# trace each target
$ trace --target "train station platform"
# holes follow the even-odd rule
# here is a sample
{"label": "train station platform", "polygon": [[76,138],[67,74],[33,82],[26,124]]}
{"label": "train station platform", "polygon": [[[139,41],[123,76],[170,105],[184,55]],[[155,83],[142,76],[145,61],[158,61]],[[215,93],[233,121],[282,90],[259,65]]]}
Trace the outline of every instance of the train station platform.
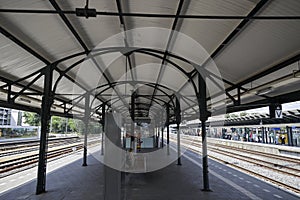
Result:
{"label": "train station platform", "polygon": [[[202,191],[202,178],[201,157],[193,152],[187,151],[182,157],[182,165],[180,166],[175,162],[164,168],[154,172],[133,174],[128,172],[123,176],[122,189],[122,199],[135,200],[153,200],[158,199],[169,200],[183,200],[181,199],[197,200],[201,199],[210,200],[216,199],[221,200],[226,200],[261,199],[265,200],[284,199],[295,200],[300,198],[285,191],[219,163],[209,159],[210,181],[210,192]],[[35,191],[36,181],[34,180],[24,183],[14,188],[3,191],[0,195],[0,199],[11,200],[23,199],[36,200],[60,199],[67,200],[83,200],[104,199],[104,185],[103,164],[90,154],[88,157],[88,167],[82,167],[81,153],[78,153],[71,158],[65,157],[49,163],[46,188],[47,192],[39,195],[35,195]],[[11,182],[12,177],[0,178],[0,185],[6,182]],[[15,180],[29,172],[23,171],[23,175],[17,174],[12,175]],[[100,153],[95,150],[94,154]],[[35,169],[29,169],[34,172]]]}

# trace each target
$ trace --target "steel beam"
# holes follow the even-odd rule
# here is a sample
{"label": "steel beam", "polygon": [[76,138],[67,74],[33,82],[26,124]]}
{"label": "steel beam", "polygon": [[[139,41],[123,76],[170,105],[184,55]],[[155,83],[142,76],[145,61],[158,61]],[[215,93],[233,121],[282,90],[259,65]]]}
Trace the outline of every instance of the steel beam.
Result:
{"label": "steel beam", "polygon": [[[227,37],[219,46],[211,55],[209,59],[206,60],[203,65],[204,67],[210,60],[210,58],[214,59],[215,59],[216,56],[220,54],[222,50],[224,50],[226,46],[236,38],[237,34],[241,32],[246,26],[249,23],[250,19],[254,17],[256,13],[258,13],[261,8],[269,1],[267,0],[261,0],[251,11],[247,16],[247,17],[243,19],[243,20]],[[196,69],[195,69],[190,73],[193,74],[191,78],[192,80],[198,73]],[[239,87],[227,81],[225,82],[229,83],[234,86],[232,86],[233,89]],[[185,84],[179,89],[179,92],[184,88]],[[231,90],[226,90],[226,92],[230,91]],[[242,86],[240,85],[239,85],[240,88]],[[187,81],[186,84],[188,83]]]}
{"label": "steel beam", "polygon": [[[175,18],[176,16],[179,18],[188,19],[204,19],[209,20],[207,19],[214,20],[241,20],[245,19],[250,20],[299,20],[300,16],[291,16],[293,15],[285,16],[255,16],[251,17],[239,15],[225,15],[227,16],[221,15],[194,15],[182,14],[178,15],[178,16],[174,14],[168,14],[146,13],[142,13],[136,12],[132,13],[125,12],[121,13],[117,12],[102,11],[98,11],[96,12],[97,16],[117,16],[115,17],[123,16],[127,17],[152,18]],[[76,11],[70,10],[64,10],[60,11],[43,9],[0,9],[0,13],[8,13],[31,14],[43,14],[47,15],[52,14],[56,15],[60,13],[62,13],[70,15],[76,15]]]}
{"label": "steel beam", "polygon": [[2,27],[0,27],[0,32],[11,40],[25,50],[29,53],[43,62],[47,65],[51,64],[50,63],[47,59],[42,56],[35,51],[20,40],[6,30]]}
{"label": "steel beam", "polygon": [[73,35],[77,40],[85,51],[87,53],[89,53],[89,50],[86,45],[80,37],[76,30],[74,28],[71,24],[70,22],[62,11],[61,9],[55,0],[50,0],[50,2],[55,9],[55,10],[59,12],[58,13],[71,32]]}
{"label": "steel beam", "polygon": [[[179,29],[180,29],[181,24],[180,22],[180,26],[177,27],[177,25],[179,18],[177,17],[181,12],[184,4],[184,0],[180,0],[177,9],[176,13],[176,17],[175,17],[172,25],[170,34],[168,38],[166,49],[163,56],[160,69],[158,75],[154,89],[152,96],[155,96],[157,90],[158,84],[161,80],[165,67],[165,65],[164,67],[168,54],[169,50],[172,49],[172,48],[174,44],[174,32],[176,28]],[[153,97],[152,98],[150,104],[151,107],[153,101]],[[176,35],[175,33],[175,37],[176,39]],[[188,2],[190,2],[189,0]]]}

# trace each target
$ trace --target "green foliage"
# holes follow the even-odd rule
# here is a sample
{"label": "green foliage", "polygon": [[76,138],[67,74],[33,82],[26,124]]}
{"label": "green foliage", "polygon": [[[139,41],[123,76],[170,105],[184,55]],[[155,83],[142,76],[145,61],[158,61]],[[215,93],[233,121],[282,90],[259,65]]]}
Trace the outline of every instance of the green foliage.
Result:
{"label": "green foliage", "polygon": [[[79,131],[79,129],[76,120],[71,118],[69,119],[56,116],[52,116],[52,128],[51,132],[58,133],[66,133],[66,131],[69,132],[75,132]],[[80,121],[82,120],[77,120]]]}
{"label": "green foliage", "polygon": [[248,115],[249,114],[245,112],[241,112],[240,114],[240,118],[241,117]]}
{"label": "green foliage", "polygon": [[41,118],[39,114],[30,112],[25,112],[23,113],[24,121],[25,123],[31,126],[40,126],[40,124]]}
{"label": "green foliage", "polygon": [[72,132],[76,132],[78,129],[76,125],[76,123],[74,119],[68,119],[68,129]]}
{"label": "green foliage", "polygon": [[49,126],[51,126],[51,132],[57,133],[60,132],[61,128],[61,124],[62,122],[61,117],[56,116],[52,116],[51,122],[53,123]]}
{"label": "green foliage", "polygon": [[230,116],[231,118],[235,118],[240,117],[236,114],[231,114]]}
{"label": "green foliage", "polygon": [[[102,127],[99,123],[95,122],[90,122],[88,125],[88,133],[91,134],[97,134],[101,132],[102,128]],[[75,119],[74,122],[75,126],[76,124],[77,129],[80,134],[84,134],[85,132],[85,125],[83,121],[81,120]]]}
{"label": "green foliage", "polygon": [[[59,133],[74,132],[78,132],[82,134],[84,134],[85,129],[85,125],[82,120],[69,118],[71,119],[55,116],[51,117],[50,131],[53,133]],[[40,126],[40,121],[41,119],[39,115],[35,113],[28,112],[24,112],[23,114],[24,118],[24,122],[30,125],[31,126]],[[101,128],[102,128],[100,124],[96,122],[90,122],[88,126],[88,133],[91,134],[96,134],[101,132]]]}

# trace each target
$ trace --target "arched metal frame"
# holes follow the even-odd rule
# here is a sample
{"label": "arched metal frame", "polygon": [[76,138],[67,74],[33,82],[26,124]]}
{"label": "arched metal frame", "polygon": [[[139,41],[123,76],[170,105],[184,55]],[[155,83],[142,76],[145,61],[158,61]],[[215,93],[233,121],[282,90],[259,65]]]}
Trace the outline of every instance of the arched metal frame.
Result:
{"label": "arched metal frame", "polygon": [[[226,38],[219,45],[211,55],[212,58],[219,54],[235,37],[236,35],[240,33],[249,22],[256,20],[284,20],[299,19],[299,16],[255,16],[269,1],[267,0],[262,0],[257,3],[256,6],[251,9],[247,16],[214,16],[190,15],[180,11],[184,11],[183,0],[181,0],[177,8],[176,14],[172,14],[142,13],[123,12],[120,0],[116,0],[117,4],[118,12],[107,12],[97,11],[96,15],[113,16],[119,17],[120,23],[126,28],[124,21],[124,16],[137,17],[141,17],[170,18],[174,20],[173,22],[172,29],[178,28],[180,26],[177,19],[184,19],[188,18],[193,19],[214,19],[241,20],[232,32],[228,34]],[[9,9],[1,9],[1,12],[14,13],[23,13],[50,14],[60,16],[83,48],[85,50],[83,54],[87,54],[89,50],[72,25],[64,15],[75,15],[76,11],[67,11],[61,10],[55,0],[49,0],[55,9],[56,10],[31,10]],[[226,95],[232,100],[234,104],[240,104],[240,90],[246,91],[242,86],[250,82],[277,70],[283,66],[284,67],[296,60],[299,59],[299,54],[270,68],[262,73],[253,76],[236,84],[233,84],[224,80],[223,81],[231,85],[230,87],[226,89]],[[7,36],[22,48],[49,66],[50,62],[32,49],[24,43],[1,27],[0,28],[1,33]],[[29,89],[39,95],[46,93],[45,88],[43,93],[31,87],[30,84],[24,87],[24,85],[14,81],[10,81],[1,77],[0,78],[8,83],[7,88],[8,94],[8,102],[12,101],[14,100],[10,98],[12,94],[19,95],[19,93],[15,93],[11,91],[11,85],[15,84],[27,89]],[[276,96],[277,101],[284,102],[284,101],[298,100],[299,92],[289,94],[289,100],[288,100],[282,95]],[[228,93],[234,89],[238,90],[237,100]],[[271,101],[266,96],[264,100],[255,101],[252,103],[265,103]],[[194,70],[191,74],[192,78],[196,76],[197,72]],[[206,191],[208,188],[208,184],[203,187]],[[165,50],[164,55],[168,54],[167,49]],[[71,77],[65,76],[70,80],[72,81]],[[248,109],[250,105],[246,105]],[[62,102],[67,102],[62,99]],[[53,91],[46,91],[51,93]],[[238,107],[236,111],[240,110]],[[233,108],[231,112],[235,111]]]}
{"label": "arched metal frame", "polygon": [[[162,59],[163,57],[156,54],[155,53],[163,54],[164,52],[159,50],[143,48],[136,48],[116,47],[112,47],[108,48],[104,48],[98,49],[93,50],[93,52],[97,52],[96,54],[90,55],[88,57],[75,62],[69,67],[64,70],[63,71],[58,68],[57,64],[76,57],[80,56],[85,55],[86,52],[77,53],[66,57],[59,60],[55,62],[56,66],[55,70],[57,70],[60,74],[60,75],[56,81],[53,90],[54,94],[60,81],[66,74],[68,72],[72,69],[91,57],[93,57],[109,53],[118,52],[123,52],[125,48],[125,50],[131,53],[139,53],[151,56]],[[178,65],[172,61],[166,58],[166,62],[170,63],[171,65],[180,71],[187,77],[189,81],[192,85],[196,94],[197,94],[197,90],[196,86],[194,82],[191,78],[191,74],[185,71]],[[196,64],[189,61],[184,58],[181,57],[173,54],[172,53],[168,53],[169,56],[178,59],[191,65],[194,67]]]}
{"label": "arched metal frame", "polygon": [[[91,105],[93,105],[93,103],[97,98],[97,96],[99,96],[106,91],[112,88],[108,87],[107,87],[103,89],[103,90],[96,94],[95,95],[92,101]],[[166,97],[167,97],[171,100],[172,106],[169,107],[174,109],[175,105],[172,99],[172,95],[168,95],[165,91],[159,88],[157,89],[166,95]],[[155,87],[153,83],[150,83],[142,81],[135,81],[133,82],[139,84],[143,84],[149,87],[155,88],[153,87]],[[155,98],[156,103],[162,106],[165,106],[169,103],[161,99],[157,98]],[[131,83],[134,81],[122,81],[113,83],[111,84],[114,86],[122,85],[126,84]],[[106,105],[107,105],[109,101],[114,101],[115,99],[115,102],[111,103],[111,106],[115,103],[119,101],[120,99],[117,97],[113,98],[110,99],[112,100],[108,100],[105,102],[102,103]],[[109,84],[104,84],[106,85],[102,85],[94,89],[95,90],[96,90],[103,87],[107,86]],[[161,85],[158,86],[169,90],[170,90],[170,89],[165,86]],[[156,101],[161,101],[164,103],[162,104]],[[176,91],[171,91],[174,93]],[[128,98],[130,97],[126,97],[124,98]],[[143,97],[145,98],[147,98],[148,97]],[[100,106],[97,107],[101,107],[101,104]],[[144,96],[140,96],[142,97]]]}

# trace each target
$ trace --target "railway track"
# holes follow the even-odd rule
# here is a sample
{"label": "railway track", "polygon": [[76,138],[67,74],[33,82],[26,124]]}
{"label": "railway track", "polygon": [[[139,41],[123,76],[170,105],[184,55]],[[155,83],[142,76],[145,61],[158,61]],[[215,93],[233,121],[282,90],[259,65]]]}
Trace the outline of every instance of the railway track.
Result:
{"label": "railway track", "polygon": [[[18,151],[17,149],[13,149],[14,154],[7,154],[4,156],[0,156],[0,177],[8,176],[9,175],[23,170],[29,168],[36,166],[38,162],[39,154],[38,147],[34,147],[30,143],[28,150],[26,151],[24,145],[21,149],[23,150]],[[83,147],[82,141],[74,140],[72,141],[74,142],[68,141],[65,143],[62,142],[58,143],[53,143],[48,147],[47,158],[47,162],[70,154],[76,151],[80,151]],[[100,142],[94,139],[87,142],[90,147]]]}
{"label": "railway track", "polygon": [[[257,177],[293,192],[300,194],[300,188],[296,186],[291,184],[287,184],[279,180],[272,178],[265,174],[253,171],[249,166],[255,166],[260,167],[273,172],[282,174],[284,176],[288,176],[293,177],[300,180],[300,168],[299,170],[300,161],[299,159],[284,157],[265,153],[256,151],[252,151],[235,147],[226,146],[226,145],[213,144],[214,146],[208,146],[208,157],[217,161],[225,164],[256,177]],[[181,144],[190,150],[202,154],[202,146],[199,139],[196,139],[196,141],[192,142],[186,137],[181,139]],[[244,167],[238,164],[241,161],[249,164],[248,167]],[[239,162],[228,162],[228,158],[235,159]],[[253,154],[255,156],[261,156],[266,159],[253,158]],[[285,165],[279,164],[277,163],[290,162]],[[169,138],[175,142],[177,141],[175,137],[173,138]],[[249,155],[251,154],[251,156],[246,156]],[[270,159],[271,161],[267,160]]]}
{"label": "railway track", "polygon": [[[8,155],[12,155],[20,152],[23,153],[22,151],[27,149],[34,148],[38,148],[38,146],[40,142],[38,141],[24,141],[20,142],[20,141],[16,143],[9,142],[11,143],[0,143],[0,157]],[[73,143],[76,141],[80,141],[80,138],[78,137],[70,137],[68,138],[63,138],[49,139],[48,141],[48,145],[50,146],[59,145],[67,143]]]}

